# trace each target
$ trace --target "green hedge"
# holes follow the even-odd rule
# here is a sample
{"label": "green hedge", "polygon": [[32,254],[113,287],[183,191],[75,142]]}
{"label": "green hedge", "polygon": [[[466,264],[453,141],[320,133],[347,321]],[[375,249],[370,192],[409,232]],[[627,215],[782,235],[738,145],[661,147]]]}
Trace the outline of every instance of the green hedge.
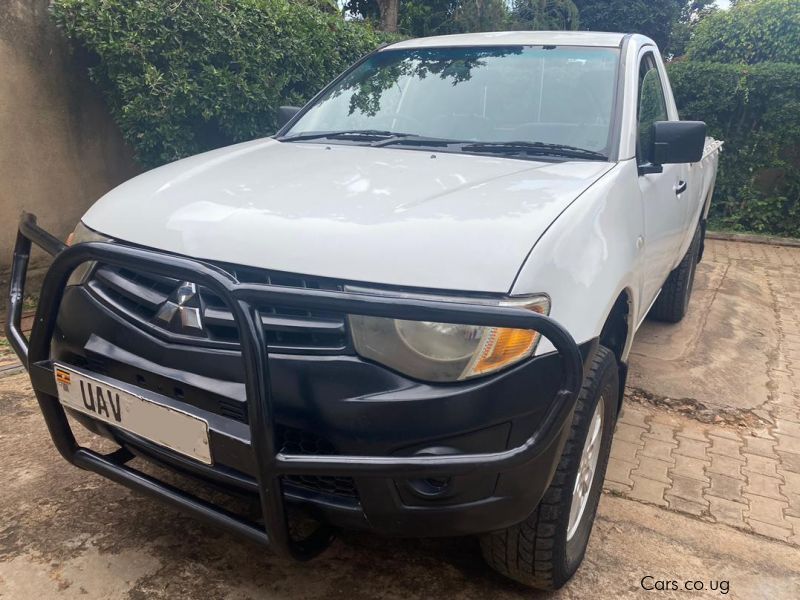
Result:
{"label": "green hedge", "polygon": [[687,61],[669,66],[670,77],[682,118],[707,121],[712,136],[725,141],[716,191],[711,213],[714,225],[729,228],[800,237],[800,64],[763,63],[751,66]]}
{"label": "green hedge", "polygon": [[311,2],[272,0],[55,0],[51,11],[57,23],[79,47],[87,50],[92,64],[89,74],[104,92],[111,111],[142,164],[152,166],[217,147],[275,132],[277,107],[282,104],[301,104],[359,57],[377,47],[382,37],[364,24],[346,22],[340,15],[316,9]]}
{"label": "green hedge", "polygon": [[697,26],[688,47],[688,59],[699,61],[752,64],[766,62],[800,63],[800,2],[796,0],[752,0],[739,2],[729,10],[720,10],[702,20]]}

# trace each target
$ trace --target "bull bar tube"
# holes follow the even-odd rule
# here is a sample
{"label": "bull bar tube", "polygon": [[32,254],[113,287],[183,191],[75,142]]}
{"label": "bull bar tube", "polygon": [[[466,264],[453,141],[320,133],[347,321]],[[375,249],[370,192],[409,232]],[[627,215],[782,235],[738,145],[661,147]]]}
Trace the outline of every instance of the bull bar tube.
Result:
{"label": "bull bar tube", "polygon": [[[269,547],[278,555],[304,561],[322,552],[333,539],[333,530],[323,523],[304,540],[291,539],[280,477],[287,475],[382,477],[406,479],[443,477],[510,470],[534,459],[558,434],[558,427],[572,412],[583,381],[583,363],[578,346],[567,330],[551,317],[520,308],[343,291],[282,287],[266,284],[239,283],[231,274],[206,262],[118,243],[90,242],[68,247],[38,225],[33,214],[22,214],[12,262],[6,332],[11,345],[28,372],[51,438],[60,454],[71,464],[101,475],[138,492],[157,498],[203,521]],[[276,450],[270,390],[269,352],[253,301],[266,301],[300,308],[380,317],[535,330],[551,342],[562,359],[562,384],[538,429],[520,446],[494,453],[408,456],[290,455]],[[78,445],[58,397],[50,346],[63,294],[71,273],[82,263],[96,261],[119,267],[145,269],[155,274],[196,283],[218,295],[230,309],[239,332],[251,439],[263,524],[248,520],[125,464],[134,456],[124,447],[104,455]],[[43,283],[29,341],[21,327],[26,276],[33,243],[54,257]]]}

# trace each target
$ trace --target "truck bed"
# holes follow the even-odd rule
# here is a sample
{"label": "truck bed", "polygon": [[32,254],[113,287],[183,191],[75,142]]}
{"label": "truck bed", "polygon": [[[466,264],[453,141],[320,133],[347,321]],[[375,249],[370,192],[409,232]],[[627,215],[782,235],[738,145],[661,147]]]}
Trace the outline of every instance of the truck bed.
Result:
{"label": "truck bed", "polygon": [[719,158],[724,142],[711,137],[707,137],[703,155],[701,162],[690,165],[690,177],[696,179],[700,184],[700,198],[705,198],[705,203],[703,211],[703,218],[707,219],[710,208],[710,202],[713,192],[718,172]]}

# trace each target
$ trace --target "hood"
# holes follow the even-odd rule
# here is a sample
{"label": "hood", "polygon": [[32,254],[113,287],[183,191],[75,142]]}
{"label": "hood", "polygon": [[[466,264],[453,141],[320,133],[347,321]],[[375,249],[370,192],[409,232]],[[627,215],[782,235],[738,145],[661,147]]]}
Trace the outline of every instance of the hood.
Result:
{"label": "hood", "polygon": [[267,138],[191,157],[145,173],[109,192],[88,211],[83,220],[87,226],[116,239],[196,258],[306,275],[368,283],[475,292],[507,293],[533,245],[558,215],[589,186],[613,166],[607,162],[577,162],[550,163],[413,150],[309,143],[283,143]]}

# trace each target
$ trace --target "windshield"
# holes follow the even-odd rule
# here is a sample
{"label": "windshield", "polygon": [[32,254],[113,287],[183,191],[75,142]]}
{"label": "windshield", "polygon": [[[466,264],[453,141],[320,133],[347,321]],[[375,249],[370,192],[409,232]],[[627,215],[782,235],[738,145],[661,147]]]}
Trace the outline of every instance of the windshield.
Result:
{"label": "windshield", "polygon": [[[513,147],[561,146],[608,156],[619,52],[617,48],[504,46],[387,50],[373,54],[323,95],[281,139],[286,140],[299,135],[307,139],[326,133],[370,134],[373,144],[381,135],[404,134],[408,145],[410,136],[424,138],[418,146],[437,140],[470,142],[472,148],[523,142]],[[360,138],[340,135],[334,139],[348,143],[358,142]],[[391,145],[380,140],[377,145]]]}

